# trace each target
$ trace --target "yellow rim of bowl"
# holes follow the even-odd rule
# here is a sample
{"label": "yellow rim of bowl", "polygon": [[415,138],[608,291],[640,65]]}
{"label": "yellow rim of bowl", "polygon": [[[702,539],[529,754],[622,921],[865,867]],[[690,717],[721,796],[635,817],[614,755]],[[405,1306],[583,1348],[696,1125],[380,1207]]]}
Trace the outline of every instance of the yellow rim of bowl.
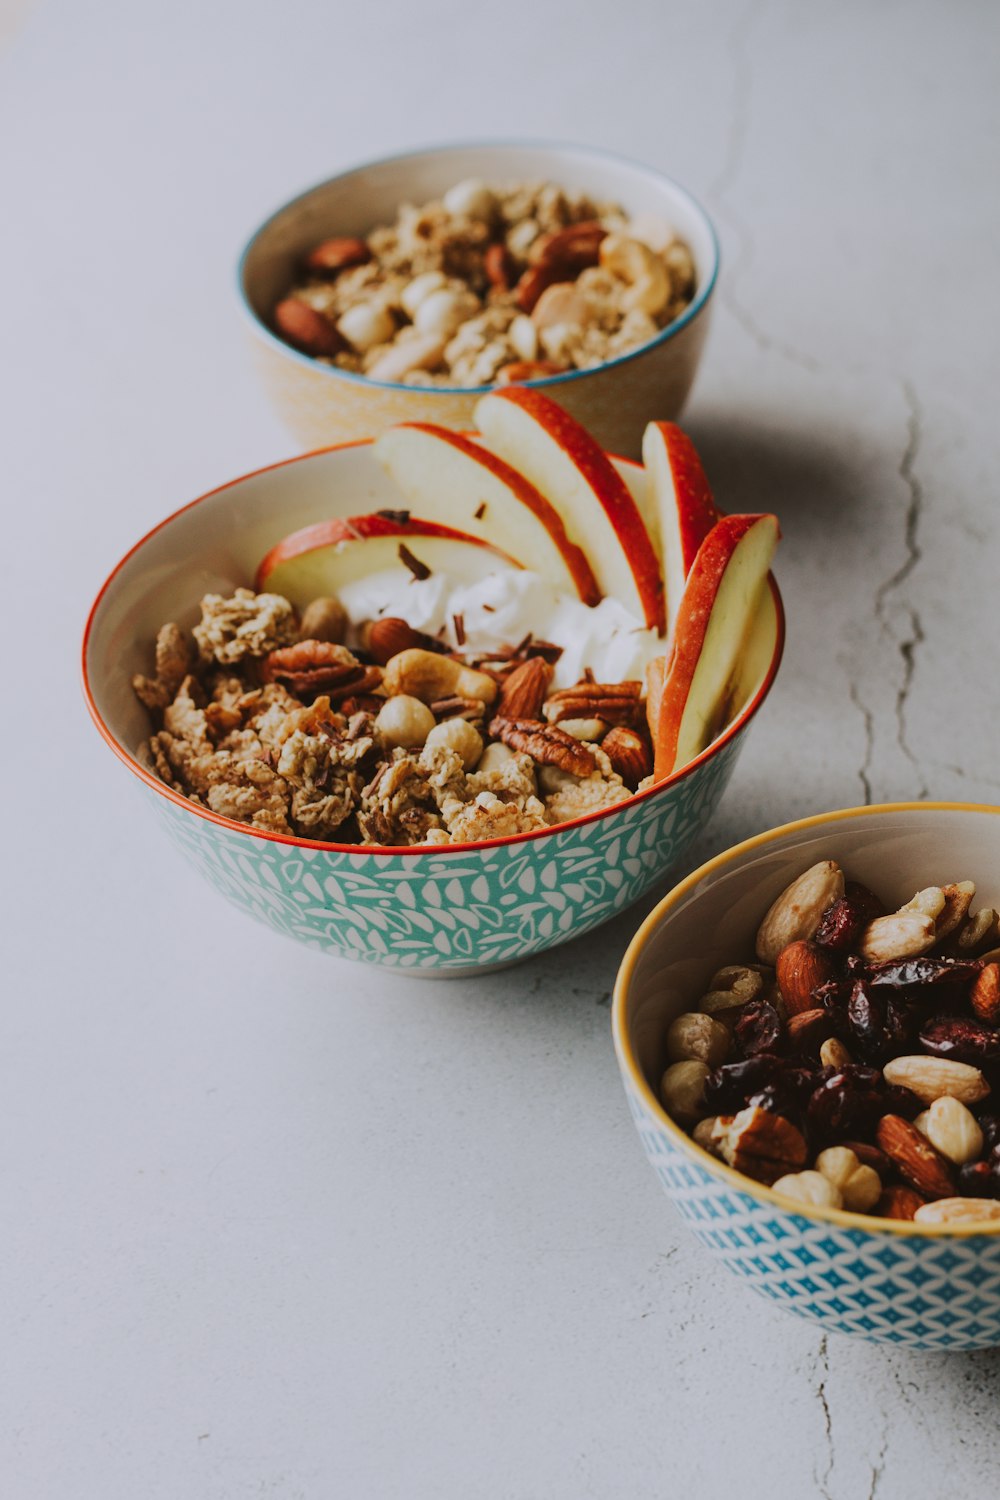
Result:
{"label": "yellow rim of bowl", "polygon": [[884,1219],[856,1212],[797,1203],[735,1170],[698,1146],[664,1110],[637,1063],[626,1023],[630,988],[635,967],[644,948],[662,920],[697,883],[755,849],[761,849],[787,835],[866,816],[924,811],[971,812],[1000,816],[1000,806],[959,802],[910,801],[849,808],[815,815],[778,826],[736,844],[700,866],[680,882],[655,907],[636,932],[622,960],[615,983],[612,1006],[613,1039],[620,1064],[638,1095],[677,1147],[702,1168],[747,1196],[796,1216],[821,1223],[826,1222],[850,1229],[926,1237],[980,1237],[1000,1234],[1000,1221],[975,1225],[920,1224],[914,1221]]}

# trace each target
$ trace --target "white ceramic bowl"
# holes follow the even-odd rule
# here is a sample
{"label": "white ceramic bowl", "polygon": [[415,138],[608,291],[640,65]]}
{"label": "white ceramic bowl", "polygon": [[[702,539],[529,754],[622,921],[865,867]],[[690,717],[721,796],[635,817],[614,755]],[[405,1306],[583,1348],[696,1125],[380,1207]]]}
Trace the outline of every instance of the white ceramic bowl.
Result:
{"label": "white ceramic bowl", "polygon": [[148,671],[156,630],[168,619],[190,627],[198,618],[198,602],[205,592],[228,592],[251,581],[261,557],[286,534],[329,517],[398,506],[399,494],[372,455],[370,442],[310,454],[237,479],[178,511],[136,544],[104,583],[93,608],[84,641],[84,686],[91,714],[109,746],[136,777],[172,840],[222,895],[282,933],[327,952],[405,971],[458,975],[527,957],[589,930],[641,896],[682,853],[710,815],[730,775],[750,721],[768,692],[780,660],[784,635],[780,599],[774,583],[764,598],[744,660],[736,699],[743,706],[725,733],[690,764],[656,786],[617,805],[553,827],[486,842],[425,848],[367,848],[275,835],[225,819],[167,787],[135,758],[150,732],[149,718],[130,688],[133,672]]}
{"label": "white ceramic bowl", "polygon": [[835,1331],[912,1347],[974,1348],[1000,1344],[1000,1223],[980,1229],[897,1222],[839,1210],[790,1205],[788,1200],[724,1164],[702,1149],[664,1112],[656,1090],[666,1062],[664,1040],[671,1019],[690,1007],[719,966],[754,958],[754,939],[762,914],[790,881],[819,859],[831,858],[887,901],[902,904],[920,887],[968,878],[977,881],[977,905],[1000,907],[1000,807],[915,803],[851,809],[813,817],[771,830],[730,849],[692,873],[663,899],[639,929],[622,962],[613,1003],[614,1042],[630,1108],[647,1156],[667,1194],[710,1254],[775,1305]]}
{"label": "white ceramic bowl", "polygon": [[331,235],[364,235],[379,224],[392,223],[401,202],[427,202],[464,178],[477,177],[496,183],[546,180],[620,203],[631,214],[648,211],[668,219],[690,246],[697,269],[697,295],[683,314],[649,343],[594,370],[572,372],[538,382],[593,433],[604,448],[637,457],[647,421],[678,416],[694,378],[708,326],[709,305],[718,270],[718,245],[710,219],[689,193],[664,175],[606,152],[568,144],[486,143],[426,149],[362,165],[307,191],[279,209],[251,236],[237,272],[242,301],[251,323],[256,362],[272,400],[290,428],[308,448],[376,434],[399,421],[431,421],[458,429],[472,428],[475,400],[486,388],[425,388],[380,382],[319,363],[289,346],[272,331],[272,308],[288,290],[304,252]]}

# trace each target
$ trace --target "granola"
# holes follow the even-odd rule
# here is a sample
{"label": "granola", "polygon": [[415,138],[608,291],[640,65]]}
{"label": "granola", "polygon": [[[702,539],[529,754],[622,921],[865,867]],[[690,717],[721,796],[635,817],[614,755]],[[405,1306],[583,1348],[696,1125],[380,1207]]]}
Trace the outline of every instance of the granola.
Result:
{"label": "granola", "polygon": [[415,385],[475,387],[595,367],[647,343],[685,311],[696,291],[696,270],[689,246],[665,223],[645,214],[630,219],[619,205],[543,182],[493,186],[472,180],[455,184],[439,201],[400,205],[394,224],[378,226],[364,239],[342,238],[323,241],[308,253],[290,289],[274,308],[275,329],[291,344],[320,361],[379,380]]}
{"label": "granola", "polygon": [[[154,676],[135,675],[133,688],[153,719],[153,731],[140,751],[140,759],[169,787],[222,816],[264,831],[321,841],[384,846],[444,845],[502,838],[546,827],[622,801],[631,794],[599,744],[585,745],[543,718],[543,698],[553,670],[543,655],[533,655],[530,636],[515,647],[497,643],[498,662],[509,674],[512,661],[539,683],[536,719],[492,719],[487,757],[485,702],[453,694],[435,697],[437,683],[453,681],[495,696],[498,680],[456,652],[446,655],[411,647],[382,667],[365,661],[362,648],[298,640],[300,622],[291,604],[280,596],[237,589],[232,596],[207,595],[192,640],[174,623],[163,626],[156,639]],[[293,650],[304,661],[323,659],[325,666],[368,685],[361,708],[309,670],[274,673],[275,654],[284,661]],[[605,734],[616,718],[609,710],[607,723],[591,720]],[[410,695],[419,683],[429,703]]]}

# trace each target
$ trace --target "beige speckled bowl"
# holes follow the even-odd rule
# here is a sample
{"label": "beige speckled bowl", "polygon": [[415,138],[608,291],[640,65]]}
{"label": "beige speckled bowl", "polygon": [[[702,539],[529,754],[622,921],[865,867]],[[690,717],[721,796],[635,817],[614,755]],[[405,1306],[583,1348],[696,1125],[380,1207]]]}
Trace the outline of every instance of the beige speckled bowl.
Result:
{"label": "beige speckled bowl", "polygon": [[545,179],[619,202],[629,213],[654,212],[670,221],[691,247],[699,278],[695,298],[682,315],[645,346],[594,369],[534,381],[592,431],[603,447],[637,457],[646,422],[677,417],[692,385],[708,326],[709,305],[718,272],[718,245],[708,216],[685,190],[661,174],[608,153],[578,146],[498,143],[431,148],[358,167],[308,191],[281,208],[254,233],[239,263],[239,290],[252,327],[255,359],[265,384],[283,420],[307,448],[370,436],[399,421],[434,421],[460,430],[473,426],[473,407],[485,388],[430,388],[378,382],[316,362],[279,339],[270,326],[271,309],[290,286],[299,257],[316,242],[335,234],[365,234],[380,223],[392,222],[401,201],[422,202],[440,195],[457,181],[474,176],[496,183]]}

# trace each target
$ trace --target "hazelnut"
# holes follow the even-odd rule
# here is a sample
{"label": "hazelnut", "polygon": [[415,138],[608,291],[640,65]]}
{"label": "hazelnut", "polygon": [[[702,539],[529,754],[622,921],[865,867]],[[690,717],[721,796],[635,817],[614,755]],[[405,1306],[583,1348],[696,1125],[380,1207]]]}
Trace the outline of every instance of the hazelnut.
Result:
{"label": "hazelnut", "polygon": [[809,1170],[779,1177],[773,1184],[774,1190],[805,1204],[834,1208],[839,1208],[843,1206],[841,1194],[835,1185],[822,1173]]}
{"label": "hazelnut", "polygon": [[668,1030],[666,1042],[668,1056],[672,1062],[695,1060],[705,1063],[710,1068],[716,1067],[724,1061],[730,1047],[730,1034],[726,1027],[707,1014],[688,1012],[677,1017]]}
{"label": "hazelnut", "polygon": [[375,726],[384,741],[390,745],[408,749],[423,745],[435,724],[435,719],[429,708],[418,699],[404,694],[397,694],[388,699],[377,716]]}
{"label": "hazelnut", "polygon": [[844,1207],[854,1212],[869,1212],[881,1198],[882,1184],[878,1173],[870,1166],[861,1164],[853,1149],[837,1146],[828,1148],[818,1155],[814,1164],[817,1171],[827,1178],[839,1192]]}
{"label": "hazelnut", "polygon": [[668,1114],[681,1123],[690,1124],[695,1122],[703,1115],[704,1099],[704,1086],[710,1070],[703,1062],[692,1060],[676,1062],[665,1070],[660,1083],[660,1099]]}
{"label": "hazelnut", "polygon": [[337,598],[330,596],[313,599],[303,613],[301,623],[301,636],[303,640],[317,640],[340,644],[343,643],[347,625],[347,614],[344,607]]}
{"label": "hazelnut", "polygon": [[466,771],[472,770],[480,760],[483,754],[483,738],[473,725],[463,718],[455,717],[436,724],[426,736],[425,750],[430,750],[436,747],[443,747],[452,751],[460,757]]}

